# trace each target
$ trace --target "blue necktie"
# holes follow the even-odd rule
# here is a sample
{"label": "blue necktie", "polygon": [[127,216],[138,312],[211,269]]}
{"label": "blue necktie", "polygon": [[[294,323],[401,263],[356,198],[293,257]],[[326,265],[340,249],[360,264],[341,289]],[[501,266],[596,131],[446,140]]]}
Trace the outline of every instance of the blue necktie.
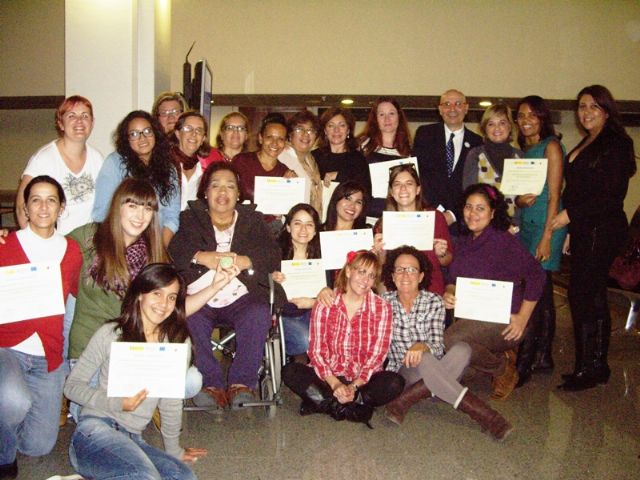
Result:
{"label": "blue necktie", "polygon": [[453,141],[454,137],[454,133],[451,133],[449,140],[446,145],[446,155],[447,165],[448,177],[452,177],[451,176],[453,172],[454,162],[454,146]]}

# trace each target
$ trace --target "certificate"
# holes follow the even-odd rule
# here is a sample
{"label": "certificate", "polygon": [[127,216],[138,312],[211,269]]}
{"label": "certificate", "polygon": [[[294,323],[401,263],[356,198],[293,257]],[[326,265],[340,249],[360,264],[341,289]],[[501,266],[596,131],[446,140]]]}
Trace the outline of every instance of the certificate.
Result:
{"label": "certificate", "polygon": [[510,320],[513,283],[509,282],[469,278],[457,277],[455,295],[456,299],[454,317],[496,323],[509,324]]}
{"label": "certificate", "polygon": [[320,240],[323,262],[325,270],[341,269],[346,262],[346,256],[348,252],[360,250],[370,250],[373,245],[373,234],[371,229],[361,229],[357,230],[343,230],[324,232],[320,232]]}
{"label": "certificate", "polygon": [[257,206],[257,210],[265,214],[272,214],[276,215],[285,214],[295,205],[299,203],[309,203],[310,193],[309,183],[307,179],[298,177],[294,178],[274,177],[256,176],[254,187],[254,200]]}
{"label": "certificate", "polygon": [[188,351],[190,345],[182,343],[112,342],[109,365],[107,397],[131,397],[143,389],[148,389],[148,397],[155,398],[184,398],[186,373],[188,365]]}
{"label": "certificate", "polygon": [[0,268],[0,303],[2,310],[0,317],[0,324],[4,324],[27,320],[64,314],[65,310],[60,264],[56,262],[40,262],[4,267]]}
{"label": "certificate", "polygon": [[500,191],[504,194],[509,195],[517,195],[532,194],[539,195],[542,191],[546,180],[547,170],[547,158],[540,158],[538,159],[505,159],[504,162],[503,174],[500,187]]}
{"label": "certificate", "polygon": [[326,286],[326,276],[322,260],[320,259],[308,259],[306,260],[293,260],[281,262],[281,271],[285,276],[285,280],[282,284],[288,299],[304,297],[315,298],[320,290]]}
{"label": "certificate", "polygon": [[418,173],[417,157],[410,157],[408,158],[404,158],[369,164],[370,173],[372,188],[372,196],[375,198],[387,198],[389,179],[389,170],[394,166],[408,164],[412,163]]}
{"label": "certificate", "polygon": [[322,215],[321,220],[323,224],[326,220],[327,212],[331,197],[336,188],[339,184],[339,182],[335,182],[331,181],[329,187],[324,186],[324,182],[322,185]]}
{"label": "certificate", "polygon": [[385,250],[391,250],[403,245],[408,245],[413,246],[419,250],[433,250],[433,246],[435,222],[435,211],[408,212],[383,211],[383,238]]}

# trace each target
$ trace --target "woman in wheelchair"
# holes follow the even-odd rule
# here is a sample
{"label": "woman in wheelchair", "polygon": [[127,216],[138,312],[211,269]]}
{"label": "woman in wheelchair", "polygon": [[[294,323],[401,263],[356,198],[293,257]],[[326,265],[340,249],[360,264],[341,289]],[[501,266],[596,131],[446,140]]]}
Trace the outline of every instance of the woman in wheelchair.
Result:
{"label": "woman in wheelchair", "polygon": [[[309,204],[301,203],[292,207],[286,217],[284,226],[279,237],[279,241],[282,254],[282,260],[300,260],[321,258],[318,232],[321,228],[320,218],[316,210]],[[296,360],[306,364],[308,359],[306,354],[309,343],[309,329],[311,310],[315,303],[316,298],[302,297],[288,299],[288,303],[284,305],[282,315],[286,348],[286,352]],[[285,282],[285,276],[280,270],[272,273],[273,280],[279,283]]]}
{"label": "woman in wheelchair", "polygon": [[369,424],[374,408],[388,403],[402,392],[405,382],[398,373],[382,370],[383,362],[388,352],[392,330],[392,315],[391,306],[371,290],[379,278],[380,264],[376,255],[368,250],[348,253],[347,261],[337,278],[334,298],[329,307],[320,302],[314,306],[311,317],[309,356],[310,366],[292,362],[285,366],[282,372],[283,382],[301,398],[300,415],[308,415],[314,413],[328,414],[336,420],[345,420]]}
{"label": "woman in wheelchair", "polygon": [[[201,180],[197,200],[188,202],[189,207],[181,213],[180,227],[169,246],[169,252],[176,266],[189,285],[189,293],[211,283],[210,277],[219,265],[225,267],[235,265],[242,272],[200,309],[186,320],[195,348],[195,364],[203,376],[203,391],[194,399],[198,404],[211,403],[219,408],[230,406],[236,410],[243,403],[255,400],[255,392],[265,342],[271,323],[268,276],[279,268],[280,256],[279,249],[260,213],[252,206],[240,204],[239,176],[235,168],[227,162],[216,162],[208,167]],[[236,332],[236,353],[225,380],[222,367],[214,357],[210,342],[213,329],[221,326],[231,326]],[[277,292],[281,297],[281,287]]]}
{"label": "woman in wheelchair", "polygon": [[[70,444],[70,459],[73,466],[84,477],[97,479],[113,477],[195,479],[195,474],[182,462],[192,462],[206,454],[206,449],[194,448],[182,449],[179,444],[182,416],[182,399],[149,398],[145,388],[130,397],[107,397],[111,342],[181,343],[187,341],[188,333],[185,327],[185,286],[173,265],[161,263],[147,264],[132,282],[123,300],[121,316],[101,326],[93,336],[71,373],[65,385],[65,396],[84,406]],[[146,444],[141,435],[157,407],[162,415],[162,433],[165,451]],[[237,269],[219,270],[208,290],[215,294],[239,273]],[[100,372],[98,385],[93,385],[91,380],[96,370]]]}

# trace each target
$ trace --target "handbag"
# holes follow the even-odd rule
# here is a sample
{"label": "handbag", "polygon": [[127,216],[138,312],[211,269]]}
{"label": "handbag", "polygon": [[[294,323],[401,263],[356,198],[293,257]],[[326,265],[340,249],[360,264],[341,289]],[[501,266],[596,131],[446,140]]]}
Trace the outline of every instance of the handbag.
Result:
{"label": "handbag", "polygon": [[609,272],[609,276],[613,279],[625,290],[635,290],[640,283],[640,237],[636,237],[622,253],[615,258]]}

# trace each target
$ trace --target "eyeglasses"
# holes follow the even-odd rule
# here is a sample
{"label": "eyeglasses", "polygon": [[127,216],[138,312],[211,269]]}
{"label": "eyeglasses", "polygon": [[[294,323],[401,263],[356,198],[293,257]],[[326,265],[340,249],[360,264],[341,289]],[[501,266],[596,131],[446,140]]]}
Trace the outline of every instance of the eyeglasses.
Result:
{"label": "eyeglasses", "polygon": [[408,266],[410,267],[395,267],[393,271],[394,271],[394,273],[399,275],[405,273],[409,275],[414,275],[420,272],[419,271],[416,267]]}
{"label": "eyeglasses", "polygon": [[242,133],[247,132],[247,127],[238,125],[232,125],[228,124],[230,125],[225,125],[223,128],[224,131],[229,132],[235,132]]}
{"label": "eyeglasses", "polygon": [[456,109],[460,109],[468,103],[461,101],[452,102],[448,101],[446,102],[440,103],[439,106],[445,108],[449,108],[453,107]]}
{"label": "eyeglasses", "polygon": [[132,140],[138,140],[141,136],[141,135],[148,138],[154,136],[154,133],[152,128],[151,127],[147,127],[142,130],[133,130],[128,132],[129,139]]}
{"label": "eyeglasses", "polygon": [[199,127],[195,127],[191,125],[183,125],[180,130],[185,133],[190,133],[195,132],[197,136],[202,136],[205,134],[205,130],[203,128]]}
{"label": "eyeglasses", "polygon": [[307,134],[310,135],[317,135],[317,129],[313,128],[307,128],[299,126],[293,129],[293,133],[294,132],[299,135]]}
{"label": "eyeglasses", "polygon": [[160,110],[158,113],[159,116],[162,117],[176,116],[181,114],[182,113],[183,113],[182,109],[176,108],[168,110]]}

